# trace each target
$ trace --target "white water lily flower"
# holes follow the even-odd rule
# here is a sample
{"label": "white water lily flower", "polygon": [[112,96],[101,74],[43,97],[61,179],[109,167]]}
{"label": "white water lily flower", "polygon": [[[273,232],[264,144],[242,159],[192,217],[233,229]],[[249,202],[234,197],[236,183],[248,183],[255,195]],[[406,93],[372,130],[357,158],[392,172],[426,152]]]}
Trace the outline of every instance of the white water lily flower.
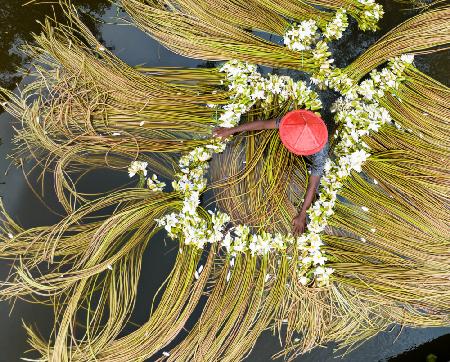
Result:
{"label": "white water lily flower", "polygon": [[322,275],[326,274],[325,268],[322,266],[317,267],[314,271],[314,274],[317,275]]}
{"label": "white water lily flower", "polygon": [[414,55],[412,54],[403,54],[400,56],[400,60],[403,62],[410,64],[412,64],[414,60]]}
{"label": "white water lily flower", "polygon": [[278,250],[283,250],[287,247],[286,246],[284,242],[283,237],[281,234],[276,234],[272,240],[272,242],[271,243],[274,248]]}
{"label": "white water lily flower", "polygon": [[[249,249],[252,255],[252,256],[256,254],[258,250],[258,236],[256,235],[252,235],[250,244],[248,246]],[[236,247],[235,250],[237,250]]]}
{"label": "white water lily flower", "polygon": [[173,235],[172,233],[172,229],[176,227],[178,227],[179,222],[178,215],[174,213],[170,213],[172,214],[167,215],[163,218],[159,220],[157,220],[158,225],[160,226],[164,226],[167,231],[169,235]]}
{"label": "white water lily flower", "polygon": [[350,164],[352,168],[358,172],[361,172],[361,167],[362,165],[370,155],[369,153],[368,153],[364,150],[359,150],[355,152],[354,152],[349,155],[350,159]]}
{"label": "white water lily flower", "polygon": [[327,260],[326,256],[325,258],[321,253],[314,253],[312,259],[314,265],[324,265]]}
{"label": "white water lily flower", "polygon": [[240,114],[235,114],[232,110],[228,110],[226,111],[220,115],[219,119],[220,123],[220,127],[229,128],[233,127],[240,122]]}
{"label": "white water lily flower", "polygon": [[148,163],[147,162],[139,161],[132,161],[128,170],[129,176],[130,178],[137,174],[137,173],[142,172],[145,177],[147,175],[147,171],[146,169],[148,165]]}
{"label": "white water lily flower", "polygon": [[190,196],[184,200],[182,212],[189,215],[193,215],[196,214],[197,207],[198,207],[200,203],[199,196],[199,192],[197,191],[193,191]]}
{"label": "white water lily flower", "polygon": [[271,243],[271,236],[268,237],[259,239],[259,242],[258,249],[261,254],[264,255],[268,254],[272,248]]}
{"label": "white water lily flower", "polygon": [[316,222],[312,221],[314,222],[310,222],[307,226],[309,232],[310,231],[312,233],[320,233],[324,230],[326,225],[324,224],[320,224]]}
{"label": "white water lily flower", "polygon": [[294,26],[284,34],[284,43],[287,47],[289,49],[297,51],[309,50],[314,42],[316,38],[316,33],[318,28],[314,20],[305,20],[299,24]]}
{"label": "white water lily flower", "polygon": [[309,281],[305,276],[301,276],[299,279],[299,282],[303,285],[307,285]]}
{"label": "white water lily flower", "polygon": [[232,246],[232,250],[236,252],[243,252],[245,251],[247,247],[246,246],[246,242],[241,238],[235,238]]}
{"label": "white water lily flower", "polygon": [[186,192],[191,191],[195,189],[195,184],[190,180],[189,180],[187,175],[183,175],[183,177],[177,182],[172,183],[172,185],[176,191]]}
{"label": "white water lily flower", "polygon": [[361,95],[371,101],[376,93],[374,81],[372,79],[368,79],[360,83],[358,91]]}
{"label": "white water lily flower", "polygon": [[202,162],[204,162],[210,159],[211,158],[211,154],[209,152],[203,151],[198,155],[198,160]]}
{"label": "white water lily flower", "polygon": [[231,271],[228,271],[226,278],[226,281],[229,282],[231,275]]}
{"label": "white water lily flower", "polygon": [[335,16],[332,21],[328,23],[323,33],[324,37],[329,40],[336,39],[340,39],[348,26],[348,18],[346,14],[346,10],[341,8],[336,12]]}
{"label": "white water lily flower", "polygon": [[162,191],[166,185],[164,182],[158,180],[157,175],[153,174],[152,177],[147,179],[147,187],[152,191]]}
{"label": "white water lily flower", "polygon": [[233,240],[229,232],[228,232],[223,239],[221,243],[221,246],[225,248],[227,252],[230,252],[231,248],[231,243],[232,245]]}

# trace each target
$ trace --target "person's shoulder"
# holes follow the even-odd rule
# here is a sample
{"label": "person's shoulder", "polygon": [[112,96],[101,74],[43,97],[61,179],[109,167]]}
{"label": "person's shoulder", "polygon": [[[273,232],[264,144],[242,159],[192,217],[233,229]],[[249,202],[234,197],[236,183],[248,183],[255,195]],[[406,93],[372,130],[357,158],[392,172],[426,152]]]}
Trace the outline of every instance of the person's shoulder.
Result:
{"label": "person's shoulder", "polygon": [[315,155],[327,155],[329,151],[329,144],[328,140],[325,144]]}

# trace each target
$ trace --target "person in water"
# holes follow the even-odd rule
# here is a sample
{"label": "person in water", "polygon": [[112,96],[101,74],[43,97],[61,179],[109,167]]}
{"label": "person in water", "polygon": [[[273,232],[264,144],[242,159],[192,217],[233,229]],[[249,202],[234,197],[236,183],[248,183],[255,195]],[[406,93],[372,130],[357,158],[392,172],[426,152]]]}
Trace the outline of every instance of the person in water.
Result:
{"label": "person in water", "polygon": [[304,110],[296,110],[287,113],[285,116],[268,120],[259,120],[247,123],[230,128],[217,128],[212,132],[215,137],[226,138],[236,133],[247,131],[255,131],[267,129],[279,129],[280,138],[287,149],[296,154],[306,157],[310,162],[311,166],[310,171],[310,175],[302,207],[292,221],[294,235],[299,235],[305,232],[307,216],[306,212],[311,205],[314,199],[317,190],[324,170],[324,166],[328,156],[329,147],[327,129],[325,124],[322,119],[312,112]]}

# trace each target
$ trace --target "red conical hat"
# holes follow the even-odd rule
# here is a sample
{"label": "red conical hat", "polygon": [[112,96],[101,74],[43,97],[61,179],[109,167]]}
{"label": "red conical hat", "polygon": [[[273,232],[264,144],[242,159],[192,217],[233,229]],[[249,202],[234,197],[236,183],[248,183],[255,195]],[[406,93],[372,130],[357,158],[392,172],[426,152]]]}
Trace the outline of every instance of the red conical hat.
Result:
{"label": "red conical hat", "polygon": [[307,156],[316,153],[322,149],[326,143],[328,138],[327,128],[323,120],[318,116],[312,112],[307,110],[295,110],[287,113],[282,119],[280,123],[279,130],[280,137],[282,142],[287,149],[294,154]]}

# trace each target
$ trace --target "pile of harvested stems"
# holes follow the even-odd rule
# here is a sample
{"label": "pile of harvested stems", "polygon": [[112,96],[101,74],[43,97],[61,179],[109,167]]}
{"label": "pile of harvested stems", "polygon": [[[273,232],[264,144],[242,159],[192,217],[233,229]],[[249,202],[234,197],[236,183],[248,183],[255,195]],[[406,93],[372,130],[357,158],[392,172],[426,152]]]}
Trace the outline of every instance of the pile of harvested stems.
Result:
{"label": "pile of harvested stems", "polygon": [[[311,53],[307,52],[301,57],[296,53],[282,46],[264,39],[250,32],[251,29],[266,31],[273,34],[283,35],[287,28],[288,22],[275,12],[259,6],[257,1],[249,2],[245,1],[246,5],[253,4],[253,8],[249,6],[239,6],[239,17],[231,17],[225,16],[221,7],[214,6],[207,8],[204,4],[194,1],[173,2],[167,5],[162,1],[157,1],[150,4],[140,0],[124,0],[120,3],[136,24],[144,31],[175,52],[187,56],[200,59],[217,60],[240,59],[248,61],[252,63],[311,71],[315,69]],[[255,18],[255,12],[262,15]],[[227,1],[224,1],[222,6],[226,7]],[[253,24],[247,19],[249,18],[253,19]]]}
{"label": "pile of harvested stems", "polygon": [[[279,355],[291,360],[314,347],[332,341],[350,349],[394,323],[417,327],[449,325],[450,302],[449,195],[449,141],[446,133],[450,117],[450,89],[416,69],[409,67],[395,96],[387,95],[379,100],[405,132],[388,124],[363,140],[371,147],[371,155],[360,173],[353,171],[342,188],[336,209],[323,236],[330,266],[334,269],[329,287],[309,288],[297,281],[298,250],[294,247],[261,257],[246,253],[233,258],[215,243],[201,250],[180,240],[178,256],[150,311],[149,320],[127,335],[122,334],[134,307],[143,252],[160,227],[155,220],[183,208],[182,194],[145,189],[143,174],[135,188],[123,189],[92,199],[78,193],[69,175],[100,167],[126,168],[134,159],[147,161],[153,171],[170,178],[178,171],[179,153],[208,143],[211,129],[217,122],[217,111],[206,104],[225,105],[230,94],[220,85],[225,76],[216,69],[130,68],[97,42],[78,18],[74,8],[66,7],[71,27],[47,22],[35,43],[25,49],[35,60],[35,80],[18,95],[2,90],[5,106],[22,124],[16,135],[16,159],[34,159],[46,171],[53,170],[58,197],[69,214],[55,225],[24,230],[2,209],[0,258],[14,261],[14,269],[7,281],[0,283],[0,299],[37,298],[55,306],[55,332],[46,339],[27,327],[32,347],[47,361],[143,361],[149,358],[173,361],[239,361],[246,357],[263,331],[271,328],[285,340]],[[302,18],[329,19],[330,15],[304,2],[259,0],[241,1],[155,1],[121,0],[122,4],[139,26],[176,52],[204,59],[241,59],[261,64],[313,71],[308,50],[300,55],[249,33],[248,28],[282,35],[293,12]],[[309,177],[303,160],[286,151],[273,130],[235,137],[223,154],[213,159],[210,188],[214,192],[216,205],[230,215],[233,224],[245,223],[257,230],[287,233]],[[426,11],[392,30],[344,70],[356,81],[394,55],[411,52],[428,52],[449,42],[448,8]],[[256,105],[247,116],[249,120],[277,116],[293,105],[287,102],[268,111]],[[358,7],[351,1],[314,1],[331,9],[347,5],[352,16]],[[178,345],[173,344],[198,307],[202,314]],[[198,207],[198,212],[207,223],[213,222],[205,204]],[[207,292],[206,304],[200,299]]]}

